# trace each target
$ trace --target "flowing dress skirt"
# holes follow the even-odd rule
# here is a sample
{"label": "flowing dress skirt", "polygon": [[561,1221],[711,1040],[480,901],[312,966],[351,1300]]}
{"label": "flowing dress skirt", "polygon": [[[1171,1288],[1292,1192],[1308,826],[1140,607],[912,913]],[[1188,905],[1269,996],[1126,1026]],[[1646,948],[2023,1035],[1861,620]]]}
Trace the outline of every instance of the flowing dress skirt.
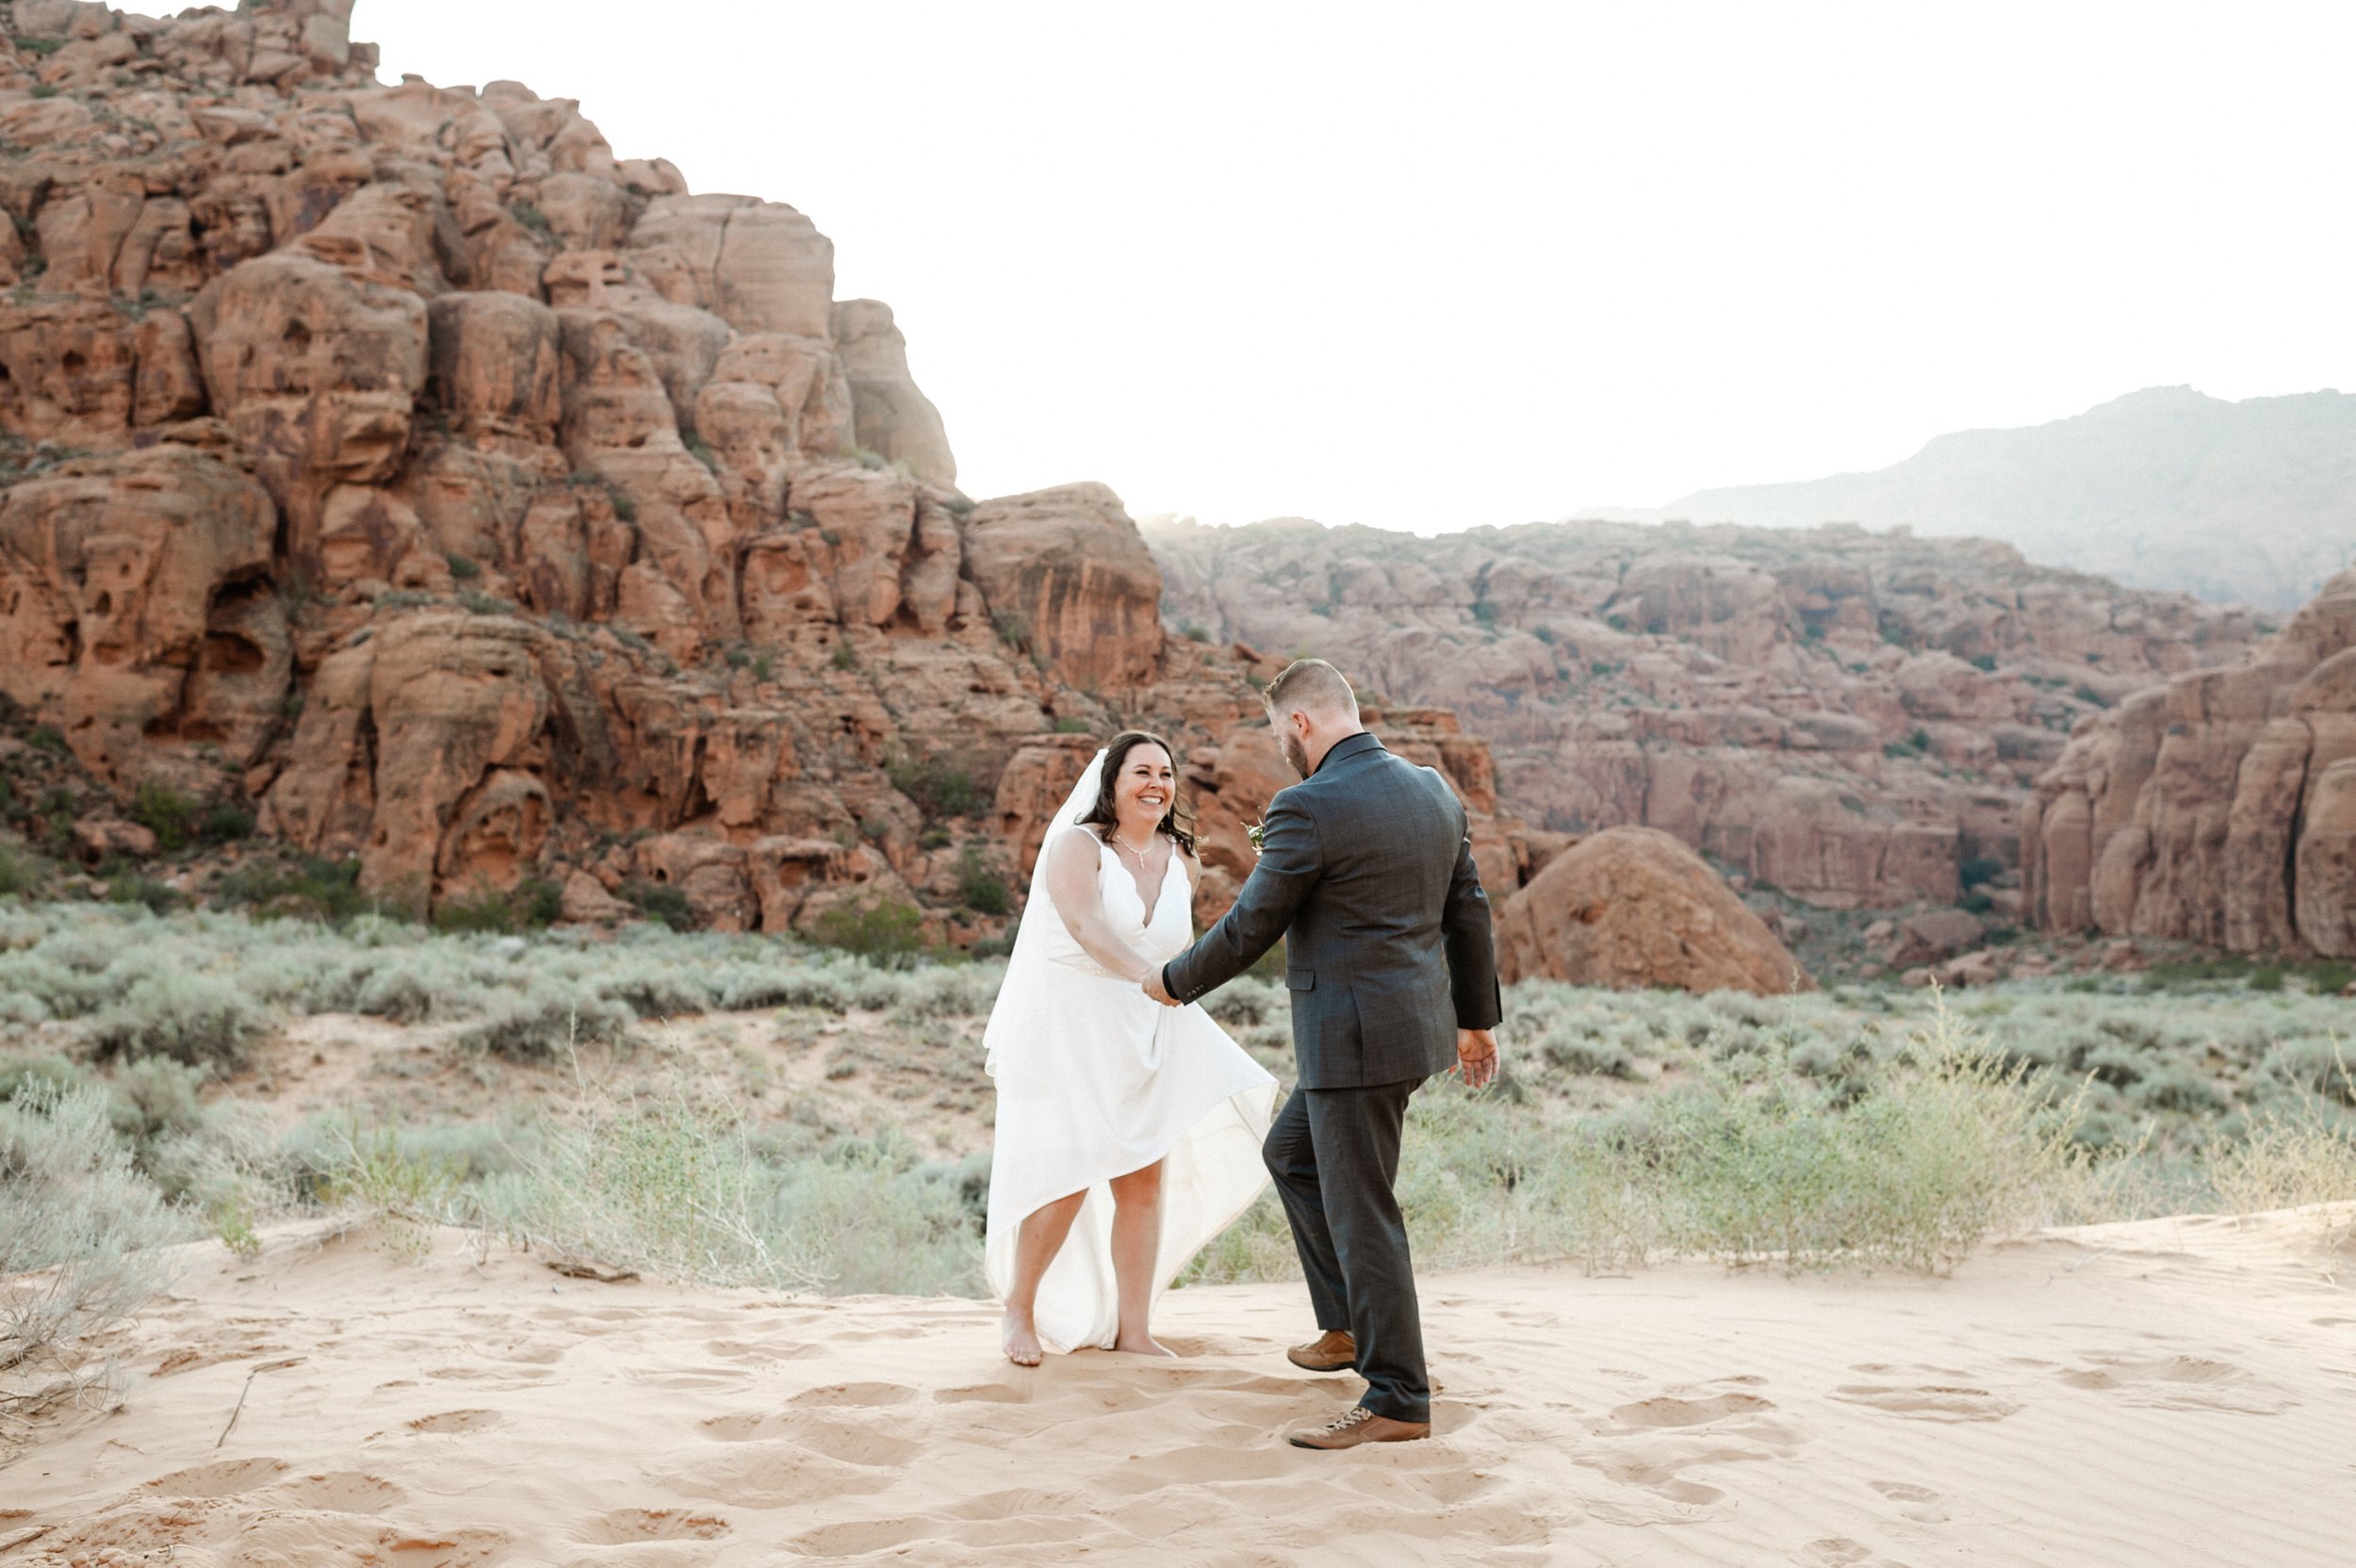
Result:
{"label": "flowing dress skirt", "polygon": [[1113,1211],[1108,1181],[1163,1160],[1161,1236],[1153,1277],[1155,1302],[1189,1259],[1251,1205],[1268,1181],[1260,1151],[1273,1107],[1276,1084],[1198,1004],[1172,1009],[1151,1001],[1131,982],[1057,963],[1055,985],[1005,1022],[1013,1042],[995,1061],[998,1100],[986,1243],[986,1279],[1001,1302],[1012,1284],[1017,1235],[1023,1218],[1046,1204],[1079,1191],[1088,1195],[1068,1239],[1043,1277],[1034,1316],[1040,1342],[1051,1351],[1112,1346],[1117,1333],[1117,1298],[1110,1246]]}

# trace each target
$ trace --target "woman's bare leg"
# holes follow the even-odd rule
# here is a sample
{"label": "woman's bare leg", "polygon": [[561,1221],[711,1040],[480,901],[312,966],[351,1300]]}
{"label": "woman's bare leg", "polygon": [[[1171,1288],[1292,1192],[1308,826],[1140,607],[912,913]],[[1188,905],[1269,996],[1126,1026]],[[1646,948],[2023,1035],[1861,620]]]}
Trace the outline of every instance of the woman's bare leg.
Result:
{"label": "woman's bare leg", "polygon": [[1009,1360],[1020,1366],[1039,1365],[1043,1354],[1033,1323],[1037,1294],[1044,1274],[1062,1246],[1087,1195],[1083,1191],[1043,1205],[1023,1219],[1018,1233],[1014,1274],[1002,1324],[1003,1346]]}
{"label": "woman's bare leg", "polygon": [[1173,1354],[1152,1337],[1148,1322],[1153,1272],[1161,1233],[1162,1211],[1162,1165],[1160,1161],[1110,1182],[1116,1207],[1111,1230],[1111,1250],[1117,1283],[1119,1324],[1116,1350],[1167,1356]]}

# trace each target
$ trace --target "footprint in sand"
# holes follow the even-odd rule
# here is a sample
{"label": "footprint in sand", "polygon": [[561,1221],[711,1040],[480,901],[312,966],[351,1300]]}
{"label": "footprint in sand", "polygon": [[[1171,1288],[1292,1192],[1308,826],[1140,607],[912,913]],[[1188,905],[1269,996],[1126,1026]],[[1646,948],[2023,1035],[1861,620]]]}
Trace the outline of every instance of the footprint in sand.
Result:
{"label": "footprint in sand", "polygon": [[411,1420],[406,1425],[409,1430],[421,1434],[464,1434],[501,1425],[504,1418],[495,1412],[479,1408],[441,1413]]}
{"label": "footprint in sand", "polygon": [[792,1396],[787,1403],[796,1406],[867,1408],[886,1408],[911,1402],[916,1396],[916,1391],[908,1386],[876,1382],[858,1382],[810,1388]]}
{"label": "footprint in sand", "polygon": [[[1746,1393],[1732,1391],[1702,1396],[1661,1395],[1618,1407],[1590,1428],[1611,1446],[1575,1457],[1578,1462],[1625,1485],[1636,1487],[1683,1510],[1703,1508],[1724,1499],[1722,1489],[1683,1477],[1682,1471],[1698,1464],[1752,1462],[1789,1457],[1802,1441],[1797,1433],[1764,1417],[1777,1408],[1770,1400]],[[1647,1504],[1630,1510],[1623,1500],[1589,1501],[1589,1512],[1614,1523],[1651,1523],[1692,1514],[1662,1514]]]}
{"label": "footprint in sand", "polygon": [[406,1500],[405,1491],[388,1480],[361,1472],[342,1471],[309,1475],[283,1480],[269,1489],[272,1501],[283,1499],[292,1506],[313,1511],[367,1514],[383,1512]]}
{"label": "footprint in sand", "polygon": [[756,1365],[778,1362],[817,1358],[825,1353],[822,1347],[810,1341],[785,1341],[749,1342],[735,1340],[715,1340],[704,1347],[709,1353],[725,1360]]}
{"label": "footprint in sand", "polygon": [[1825,1568],[1852,1568],[1866,1561],[1872,1555],[1871,1549],[1859,1543],[1844,1538],[1823,1538],[1809,1544],[1799,1560],[1812,1568],[1822,1564]]}
{"label": "footprint in sand", "polygon": [[790,1441],[756,1438],[734,1442],[647,1471],[648,1479],[678,1494],[746,1509],[787,1509],[887,1490],[900,1478],[900,1471],[887,1466],[863,1466],[842,1461]]}
{"label": "footprint in sand", "polygon": [[286,1462],[273,1458],[254,1458],[206,1464],[173,1473],[146,1482],[144,1490],[153,1494],[182,1498],[216,1498],[232,1496],[268,1485],[289,1468]]}
{"label": "footprint in sand", "polygon": [[510,1538],[505,1532],[488,1529],[465,1529],[440,1534],[406,1534],[389,1531],[379,1540],[378,1556],[362,1555],[358,1561],[386,1561],[394,1568],[480,1568],[507,1555]]}
{"label": "footprint in sand", "polygon": [[623,1509],[603,1515],[580,1531],[579,1539],[595,1544],[624,1545],[650,1542],[718,1539],[730,1533],[730,1526],[721,1517],[680,1510]]}
{"label": "footprint in sand", "polygon": [[1684,1398],[1663,1396],[1615,1408],[1610,1416],[1618,1431],[1634,1431],[1699,1426],[1739,1415],[1749,1415],[1774,1410],[1776,1406],[1762,1397],[1741,1393],[1727,1393],[1705,1398]]}
{"label": "footprint in sand", "polygon": [[941,1404],[966,1403],[1027,1404],[1032,1402],[1034,1396],[1032,1388],[1004,1383],[992,1383],[935,1391],[934,1401]]}
{"label": "footprint in sand", "polygon": [[1905,1418],[1951,1422],[1995,1421],[2016,1413],[2022,1406],[1972,1383],[1970,1374],[1956,1369],[1924,1365],[1904,1367],[1879,1364],[1860,1364],[1850,1370],[1880,1377],[1934,1379],[1939,1380],[1845,1384],[1834,1389],[1833,1398]]}
{"label": "footprint in sand", "polygon": [[2093,1392],[2119,1392],[2126,1402],[2149,1408],[2212,1411],[2250,1414],[2280,1414],[2299,1402],[2229,1363],[2186,1354],[2147,1360],[2088,1353],[2089,1365],[2059,1372],[2058,1380],[2070,1387]]}
{"label": "footprint in sand", "polygon": [[905,1463],[921,1448],[919,1442],[847,1420],[799,1412],[728,1414],[706,1419],[700,1427],[707,1435],[720,1442],[786,1441],[846,1463],[876,1468],[895,1468]]}
{"label": "footprint in sand", "polygon": [[1868,1483],[1885,1497],[1901,1506],[1899,1511],[1904,1517],[1918,1523],[1943,1523],[1950,1517],[1939,1494],[1926,1487],[1904,1482],[1875,1480]]}

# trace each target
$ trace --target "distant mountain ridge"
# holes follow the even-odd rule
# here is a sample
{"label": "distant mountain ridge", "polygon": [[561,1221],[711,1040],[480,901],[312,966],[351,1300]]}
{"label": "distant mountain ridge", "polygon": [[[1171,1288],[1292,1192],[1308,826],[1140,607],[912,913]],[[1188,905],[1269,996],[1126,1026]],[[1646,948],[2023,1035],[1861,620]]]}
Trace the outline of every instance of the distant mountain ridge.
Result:
{"label": "distant mountain ridge", "polygon": [[2229,401],[2174,385],[2135,392],[2071,417],[2027,428],[1965,431],[1934,437],[1914,456],[1886,468],[1808,481],[1709,489],[1655,508],[1589,508],[1578,517],[1639,522],[1681,519],[1785,528],[1847,520],[1876,530],[1906,526],[1924,535],[1981,535],[2013,544],[2035,562],[2094,572],[2135,586],[2187,591],[2206,599],[2287,610],[2307,602],[2331,575],[2356,562],[2356,397],[2332,390]]}

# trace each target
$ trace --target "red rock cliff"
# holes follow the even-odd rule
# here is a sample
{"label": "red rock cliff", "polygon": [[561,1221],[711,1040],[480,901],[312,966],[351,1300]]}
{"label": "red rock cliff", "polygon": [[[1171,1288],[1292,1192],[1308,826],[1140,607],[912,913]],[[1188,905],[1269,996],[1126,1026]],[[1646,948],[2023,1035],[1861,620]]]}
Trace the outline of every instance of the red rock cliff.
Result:
{"label": "red rock cliff", "polygon": [[[251,793],[266,830],[320,855],[359,857],[366,886],[426,900],[548,876],[586,913],[634,883],[676,888],[710,925],[778,930],[847,900],[916,897],[954,934],[976,933],[974,873],[1013,879],[1017,846],[1074,753],[1123,722],[1170,729],[1203,794],[1218,907],[1243,869],[1240,830],[1277,784],[1243,653],[1164,644],[1160,574],[1112,492],[1085,484],[975,504],[959,493],[941,416],[909,379],[903,337],[885,305],[834,299],[831,243],[794,208],[744,196],[695,194],[667,162],[618,159],[575,104],[502,81],[477,90],[375,83],[373,50],[350,42],[351,0],[270,0],[160,22],[67,0],[15,0],[0,74],[0,690],[62,733],[85,766],[124,794],[152,778],[201,793]],[[1446,767],[1478,809],[1484,856],[1513,876],[1483,749],[1438,714],[1404,717],[1393,739]]]}
{"label": "red rock cliff", "polygon": [[2132,696],[2112,712],[2082,724],[2023,810],[2022,855],[2032,914],[2048,928],[2183,939],[2239,951],[2356,956],[2356,571],[2340,574],[2276,636],[2230,667],[2189,673]]}

